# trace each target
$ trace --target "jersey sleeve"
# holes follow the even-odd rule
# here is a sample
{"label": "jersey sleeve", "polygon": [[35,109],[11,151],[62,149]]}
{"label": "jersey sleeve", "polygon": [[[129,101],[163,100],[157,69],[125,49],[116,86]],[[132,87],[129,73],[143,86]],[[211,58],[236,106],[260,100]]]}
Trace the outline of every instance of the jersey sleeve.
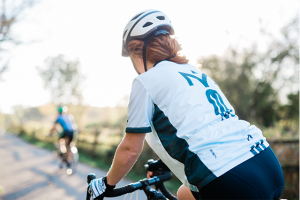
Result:
{"label": "jersey sleeve", "polygon": [[152,132],[151,129],[151,122],[153,115],[153,107],[154,109],[153,103],[150,96],[148,92],[140,80],[136,79],[135,79],[132,86],[132,90],[130,95],[130,99],[128,107],[128,118],[126,128],[126,132],[129,133],[147,133]]}
{"label": "jersey sleeve", "polygon": [[54,123],[57,124],[59,124],[61,119],[59,116]]}

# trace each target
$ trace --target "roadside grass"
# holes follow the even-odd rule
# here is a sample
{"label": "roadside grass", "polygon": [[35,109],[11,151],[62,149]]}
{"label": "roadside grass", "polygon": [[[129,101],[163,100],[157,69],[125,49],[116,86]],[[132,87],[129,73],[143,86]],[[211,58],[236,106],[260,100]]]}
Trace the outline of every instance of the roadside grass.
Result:
{"label": "roadside grass", "polygon": [[[106,160],[98,157],[96,157],[86,151],[82,149],[79,149],[79,161],[93,167],[99,168],[103,170],[108,171],[111,165],[104,161]],[[38,147],[50,150],[55,150],[55,146],[52,142],[48,142],[42,141],[37,138],[30,136],[26,134],[19,134],[19,137],[25,141]],[[181,186],[181,182],[175,177],[173,176],[171,180],[164,183],[164,184],[169,191],[173,194],[177,194],[177,189]],[[125,177],[125,178],[135,182],[140,180],[146,178],[146,169],[145,171],[145,175],[143,176],[140,174],[135,173],[132,169]],[[0,194],[1,192],[1,186],[0,188]]]}
{"label": "roadside grass", "polygon": [[19,134],[20,139],[21,138],[29,143],[33,144],[41,148],[44,148],[50,150],[54,150],[55,148],[53,144],[39,140],[39,139],[32,137],[26,134]]}

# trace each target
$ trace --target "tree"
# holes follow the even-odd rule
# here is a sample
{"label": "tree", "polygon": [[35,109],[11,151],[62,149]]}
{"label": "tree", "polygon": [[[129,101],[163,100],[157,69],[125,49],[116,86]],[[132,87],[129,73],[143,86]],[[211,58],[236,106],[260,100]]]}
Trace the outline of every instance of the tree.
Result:
{"label": "tree", "polygon": [[1,80],[1,76],[6,70],[7,72],[8,66],[8,64],[6,64],[0,68],[0,82]]}
{"label": "tree", "polygon": [[[17,23],[22,13],[27,9],[31,7],[37,3],[37,0],[28,0],[14,1],[10,1],[2,0],[0,3],[0,52],[4,52],[6,50],[2,47],[5,43],[20,44],[21,42],[16,39],[12,34],[11,32],[11,28]],[[1,74],[7,70],[8,68],[8,63],[4,64],[6,65],[0,67],[0,77],[1,79]]]}
{"label": "tree", "polygon": [[23,118],[26,120],[35,121],[42,121],[44,117],[40,112],[38,107],[28,107],[30,108],[25,108],[24,110],[24,114]]}
{"label": "tree", "polygon": [[294,94],[292,93],[287,95],[288,101],[289,99],[288,104],[284,105],[283,104],[280,108],[282,118],[287,119],[289,122],[296,121],[296,123],[299,123],[299,90],[298,93]]}
{"label": "tree", "polygon": [[71,61],[67,61],[64,55],[59,55],[55,57],[49,57],[45,59],[45,68],[38,67],[37,69],[40,75],[44,82],[44,88],[51,91],[52,98],[53,102],[57,105],[62,104],[67,104],[71,103],[76,104],[82,104],[81,84],[84,79],[83,75],[80,72],[79,67],[80,69],[80,64],[78,60]]}
{"label": "tree", "polygon": [[[16,44],[21,43],[18,41],[12,36],[11,31],[12,26],[16,24],[18,21],[20,16],[26,9],[31,7],[35,5],[37,2],[37,0],[30,0],[12,1],[2,0],[0,3],[1,8],[0,9],[0,44],[2,44],[5,42],[12,42]],[[1,46],[0,50],[2,51],[3,49]]]}
{"label": "tree", "polygon": [[[202,66],[202,70],[212,78],[217,83],[224,93],[235,109],[238,116],[242,119],[257,122],[262,125],[267,126],[271,125],[280,118],[278,111],[280,106],[279,95],[285,90],[290,90],[290,93],[299,91],[298,84],[299,51],[298,46],[298,25],[299,19],[297,16],[293,21],[282,28],[281,32],[282,38],[279,39],[262,29],[262,36],[271,41],[267,46],[266,50],[262,52],[255,43],[249,48],[241,50],[230,46],[224,56],[219,56],[213,55],[197,60]],[[292,69],[292,73],[287,73],[288,69]]]}

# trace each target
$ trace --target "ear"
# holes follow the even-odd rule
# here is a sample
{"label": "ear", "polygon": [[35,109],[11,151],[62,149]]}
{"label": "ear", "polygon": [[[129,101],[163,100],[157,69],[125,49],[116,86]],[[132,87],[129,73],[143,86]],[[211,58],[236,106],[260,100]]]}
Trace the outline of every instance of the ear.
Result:
{"label": "ear", "polygon": [[131,54],[130,56],[131,60],[132,60],[137,64],[141,64],[142,63],[143,65],[143,59],[138,57],[137,55]]}

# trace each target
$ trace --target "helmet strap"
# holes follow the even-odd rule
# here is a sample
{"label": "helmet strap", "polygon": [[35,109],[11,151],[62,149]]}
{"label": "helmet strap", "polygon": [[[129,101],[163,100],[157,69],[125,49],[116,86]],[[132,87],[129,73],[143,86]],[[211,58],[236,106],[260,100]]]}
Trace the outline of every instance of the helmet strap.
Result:
{"label": "helmet strap", "polygon": [[[146,60],[146,48],[150,38],[154,36],[155,37],[161,34],[165,34],[166,35],[170,34],[169,31],[168,31],[164,29],[160,29],[162,30],[158,30],[153,34],[155,35],[151,35],[147,37],[144,41],[143,49],[142,53],[143,55],[143,59],[145,72],[147,71]],[[176,56],[176,54],[174,54],[174,55],[166,59],[167,60],[168,60]]]}
{"label": "helmet strap", "polygon": [[142,54],[143,52],[143,58],[145,73],[147,71],[146,60],[146,48],[150,37],[147,37],[144,41],[143,50]]}

